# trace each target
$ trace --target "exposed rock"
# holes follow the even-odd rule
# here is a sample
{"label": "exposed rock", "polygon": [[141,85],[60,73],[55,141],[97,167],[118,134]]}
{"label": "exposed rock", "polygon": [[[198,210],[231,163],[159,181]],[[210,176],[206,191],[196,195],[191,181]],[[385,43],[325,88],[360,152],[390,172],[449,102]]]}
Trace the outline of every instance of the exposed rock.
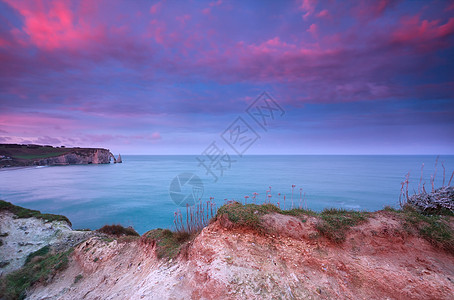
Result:
{"label": "exposed rock", "polygon": [[110,163],[110,154],[109,156],[110,151],[106,149],[84,149],[84,151],[77,151],[59,156],[42,159],[35,162],[35,165],[58,165],[81,164],[106,164]]}
{"label": "exposed rock", "polygon": [[324,238],[313,238],[311,233],[315,231],[315,222],[290,216],[272,214],[261,218],[271,234],[264,235],[253,231],[232,227],[230,223],[219,220],[209,224],[185,249],[186,253],[172,261],[158,260],[155,253],[156,243],[145,243],[144,239],[123,241],[117,240],[110,241],[95,237],[76,246],[69,268],[59,274],[48,285],[36,285],[29,293],[29,299],[339,299],[451,299],[454,292],[454,260],[452,255],[435,248],[423,239],[407,233],[395,215],[385,212],[375,213],[367,222],[350,230],[345,243],[341,245],[335,244]]}
{"label": "exposed rock", "polygon": [[12,158],[9,160],[0,160],[0,167],[7,166],[29,166],[60,165],[83,164],[109,164],[112,156],[115,161],[115,158],[108,149],[96,148],[55,148],[50,146],[28,145],[4,144],[0,144],[0,154]]}
{"label": "exposed rock", "polygon": [[114,163],[117,163],[117,161],[114,155],[109,151],[109,154],[112,159],[113,159]]}
{"label": "exposed rock", "polygon": [[68,223],[64,221],[57,221],[49,222],[43,219],[35,218],[18,218],[12,213],[8,211],[0,211],[0,228],[2,245],[0,247],[0,273],[6,274],[23,266],[26,259],[29,254],[38,250],[45,246],[50,245],[58,251],[63,251],[92,236],[92,232],[73,231]]}
{"label": "exposed rock", "polygon": [[119,154],[117,159],[116,160],[117,163],[122,163],[122,159],[120,154]]}

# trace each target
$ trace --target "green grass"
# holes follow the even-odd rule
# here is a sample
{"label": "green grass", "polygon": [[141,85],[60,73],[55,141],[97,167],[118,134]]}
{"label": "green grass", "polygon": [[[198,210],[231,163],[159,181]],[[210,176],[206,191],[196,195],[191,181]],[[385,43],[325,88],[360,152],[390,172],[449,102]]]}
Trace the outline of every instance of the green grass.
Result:
{"label": "green grass", "polygon": [[416,233],[436,247],[441,248],[454,255],[454,237],[453,230],[449,224],[450,219],[454,214],[450,211],[443,210],[435,214],[422,212],[415,208],[409,205],[405,205],[402,210],[396,212],[401,215],[404,228],[411,233]]}
{"label": "green grass", "polygon": [[342,243],[346,239],[346,234],[350,228],[365,222],[370,215],[370,213],[357,211],[348,210],[332,208],[330,209],[326,209],[317,215],[320,219],[315,228],[324,236],[330,240],[336,243]]}
{"label": "green grass", "polygon": [[76,276],[74,280],[74,284],[76,284],[84,277],[82,276],[84,275],[80,274]]}
{"label": "green grass", "polygon": [[28,256],[30,257],[22,268],[7,275],[0,280],[0,295],[3,295],[2,299],[12,300],[13,299],[24,299],[26,295],[26,291],[34,284],[38,282],[44,282],[49,278],[56,274],[59,271],[63,270],[67,267],[69,260],[69,256],[73,250],[72,248],[67,251],[59,253],[50,253],[48,249],[43,251],[43,248]]}
{"label": "green grass", "polygon": [[223,206],[218,210],[216,218],[226,215],[231,222],[240,227],[253,229],[260,233],[265,233],[266,229],[261,223],[261,216],[270,213],[279,213],[285,215],[289,215],[299,217],[304,223],[309,215],[319,218],[319,222],[316,227],[320,234],[337,243],[344,242],[346,233],[350,228],[359,224],[367,219],[370,213],[337,209],[326,209],[320,213],[315,212],[311,210],[300,209],[282,210],[272,204],[258,205],[252,204],[242,205],[241,203],[235,202]]}
{"label": "green grass", "polygon": [[64,216],[60,215],[48,214],[44,214],[37,210],[32,210],[28,209],[18,206],[12,204],[12,203],[1,200],[0,201],[0,211],[4,211],[5,210],[10,212],[16,215],[17,218],[28,218],[33,217],[42,219],[49,222],[56,221],[63,221],[67,222],[70,226],[72,225],[68,218]]}
{"label": "green grass", "polygon": [[308,216],[316,216],[318,215],[317,212],[313,211],[309,209],[303,209],[293,208],[295,209],[287,210],[283,210],[279,213],[286,215],[289,215],[299,217],[303,219],[304,219]]}
{"label": "green grass", "polygon": [[399,210],[394,208],[390,206],[385,206],[383,209],[383,211],[392,212],[399,212]]}
{"label": "green grass", "polygon": [[36,154],[18,155],[13,155],[12,158],[27,160],[40,159],[46,158],[55,157],[68,153],[68,151],[61,151],[63,152],[46,153],[40,154]]}
{"label": "green grass", "polygon": [[50,245],[49,247],[48,245],[28,255],[26,259],[25,264],[27,264],[35,257],[40,256],[44,256],[48,254],[50,250]]}
{"label": "green grass", "polygon": [[185,232],[173,232],[167,229],[157,229],[146,232],[143,236],[143,238],[153,241],[155,243],[157,256],[160,260],[164,258],[169,259],[175,258],[180,252],[181,247],[187,242],[193,238],[189,233]]}
{"label": "green grass", "polygon": [[260,221],[260,217],[266,214],[274,212],[280,213],[281,211],[279,208],[272,204],[262,204],[264,205],[248,204],[244,205],[237,202],[226,204],[219,208],[216,215],[217,219],[224,215],[226,215],[230,221],[239,227],[251,228],[260,232],[263,232],[265,228],[262,225]]}
{"label": "green grass", "polygon": [[[265,233],[266,229],[261,223],[261,216],[272,212],[288,215],[295,216],[305,222],[308,216],[317,217],[316,230],[323,236],[336,243],[341,243],[345,241],[348,231],[352,228],[366,221],[374,213],[333,208],[326,209],[319,213],[310,210],[298,209],[286,210],[284,211],[271,204],[261,205],[250,204],[244,205],[237,202],[224,205],[219,209],[216,216],[217,220],[222,216],[226,215],[235,226],[240,227],[253,229],[260,233]],[[422,212],[408,205],[401,209],[397,209],[387,206],[382,211],[392,213],[401,219],[403,227],[405,230],[418,235],[428,241],[436,247],[444,249],[450,253],[454,253],[454,237],[453,230],[449,224],[450,220],[454,215],[452,211],[446,210],[442,210],[427,212]]]}

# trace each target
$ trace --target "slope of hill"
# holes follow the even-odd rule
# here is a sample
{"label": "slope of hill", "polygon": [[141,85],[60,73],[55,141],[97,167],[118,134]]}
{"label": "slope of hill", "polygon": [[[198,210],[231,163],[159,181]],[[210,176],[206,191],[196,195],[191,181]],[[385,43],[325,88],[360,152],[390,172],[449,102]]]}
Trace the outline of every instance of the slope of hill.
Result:
{"label": "slope of hill", "polygon": [[[418,216],[414,210],[398,210],[387,209],[372,213],[329,210],[325,213],[316,213],[301,210],[281,211],[270,206],[243,205],[234,203],[222,207],[212,222],[199,233],[191,237],[161,229],[152,230],[139,237],[132,236],[110,237],[94,236],[77,245],[68,257],[64,268],[35,283],[27,292],[27,299],[450,299],[454,291],[453,229],[454,219],[451,215],[428,217],[423,215]],[[53,255],[36,260],[51,260]]]}

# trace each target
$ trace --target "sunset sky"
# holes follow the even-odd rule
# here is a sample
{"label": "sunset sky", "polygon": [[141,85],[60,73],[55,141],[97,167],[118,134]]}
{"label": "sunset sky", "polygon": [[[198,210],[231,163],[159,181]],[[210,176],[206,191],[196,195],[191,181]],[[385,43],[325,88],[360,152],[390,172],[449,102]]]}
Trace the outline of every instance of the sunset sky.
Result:
{"label": "sunset sky", "polygon": [[[454,154],[454,1],[318,1],[314,0],[280,1],[41,1],[0,0],[0,143],[27,143],[106,148],[120,154],[200,154],[213,141],[223,142],[220,135],[239,115],[261,136],[248,150],[248,154]],[[265,132],[245,111],[263,91],[268,91],[286,113],[272,122]]]}

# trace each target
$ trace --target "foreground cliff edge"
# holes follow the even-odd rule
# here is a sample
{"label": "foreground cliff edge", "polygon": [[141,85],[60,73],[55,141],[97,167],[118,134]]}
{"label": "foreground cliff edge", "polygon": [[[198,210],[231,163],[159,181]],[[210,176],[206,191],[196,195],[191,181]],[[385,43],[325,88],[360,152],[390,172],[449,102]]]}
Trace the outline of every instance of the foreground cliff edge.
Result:
{"label": "foreground cliff edge", "polygon": [[[453,234],[454,218],[451,212],[432,215],[421,214],[412,207],[396,210],[389,208],[375,212],[357,212],[332,209],[319,213],[298,209],[283,211],[270,204],[261,205],[232,203],[222,206],[208,226],[201,231],[192,234],[159,229],[152,230],[139,237],[132,229],[119,226],[106,226],[100,231],[71,231],[69,221],[63,216],[48,215],[18,207],[1,201],[1,238],[0,255],[12,255],[4,249],[27,247],[27,242],[19,239],[30,235],[29,243],[40,249],[25,255],[15,252],[25,264],[22,268],[2,275],[0,290],[4,299],[103,299],[276,299],[450,299],[454,293],[454,239]],[[39,232],[52,232],[50,240],[38,241],[35,235]],[[34,232],[25,234],[32,223]]]}
{"label": "foreground cliff edge", "polygon": [[[0,144],[0,168],[5,167],[39,166],[69,165],[74,164],[109,164],[111,159],[112,159],[115,164],[117,161],[112,153],[108,149],[98,148],[73,148],[45,146],[31,144],[27,145],[15,144]],[[121,157],[119,156],[120,161],[121,163]]]}

